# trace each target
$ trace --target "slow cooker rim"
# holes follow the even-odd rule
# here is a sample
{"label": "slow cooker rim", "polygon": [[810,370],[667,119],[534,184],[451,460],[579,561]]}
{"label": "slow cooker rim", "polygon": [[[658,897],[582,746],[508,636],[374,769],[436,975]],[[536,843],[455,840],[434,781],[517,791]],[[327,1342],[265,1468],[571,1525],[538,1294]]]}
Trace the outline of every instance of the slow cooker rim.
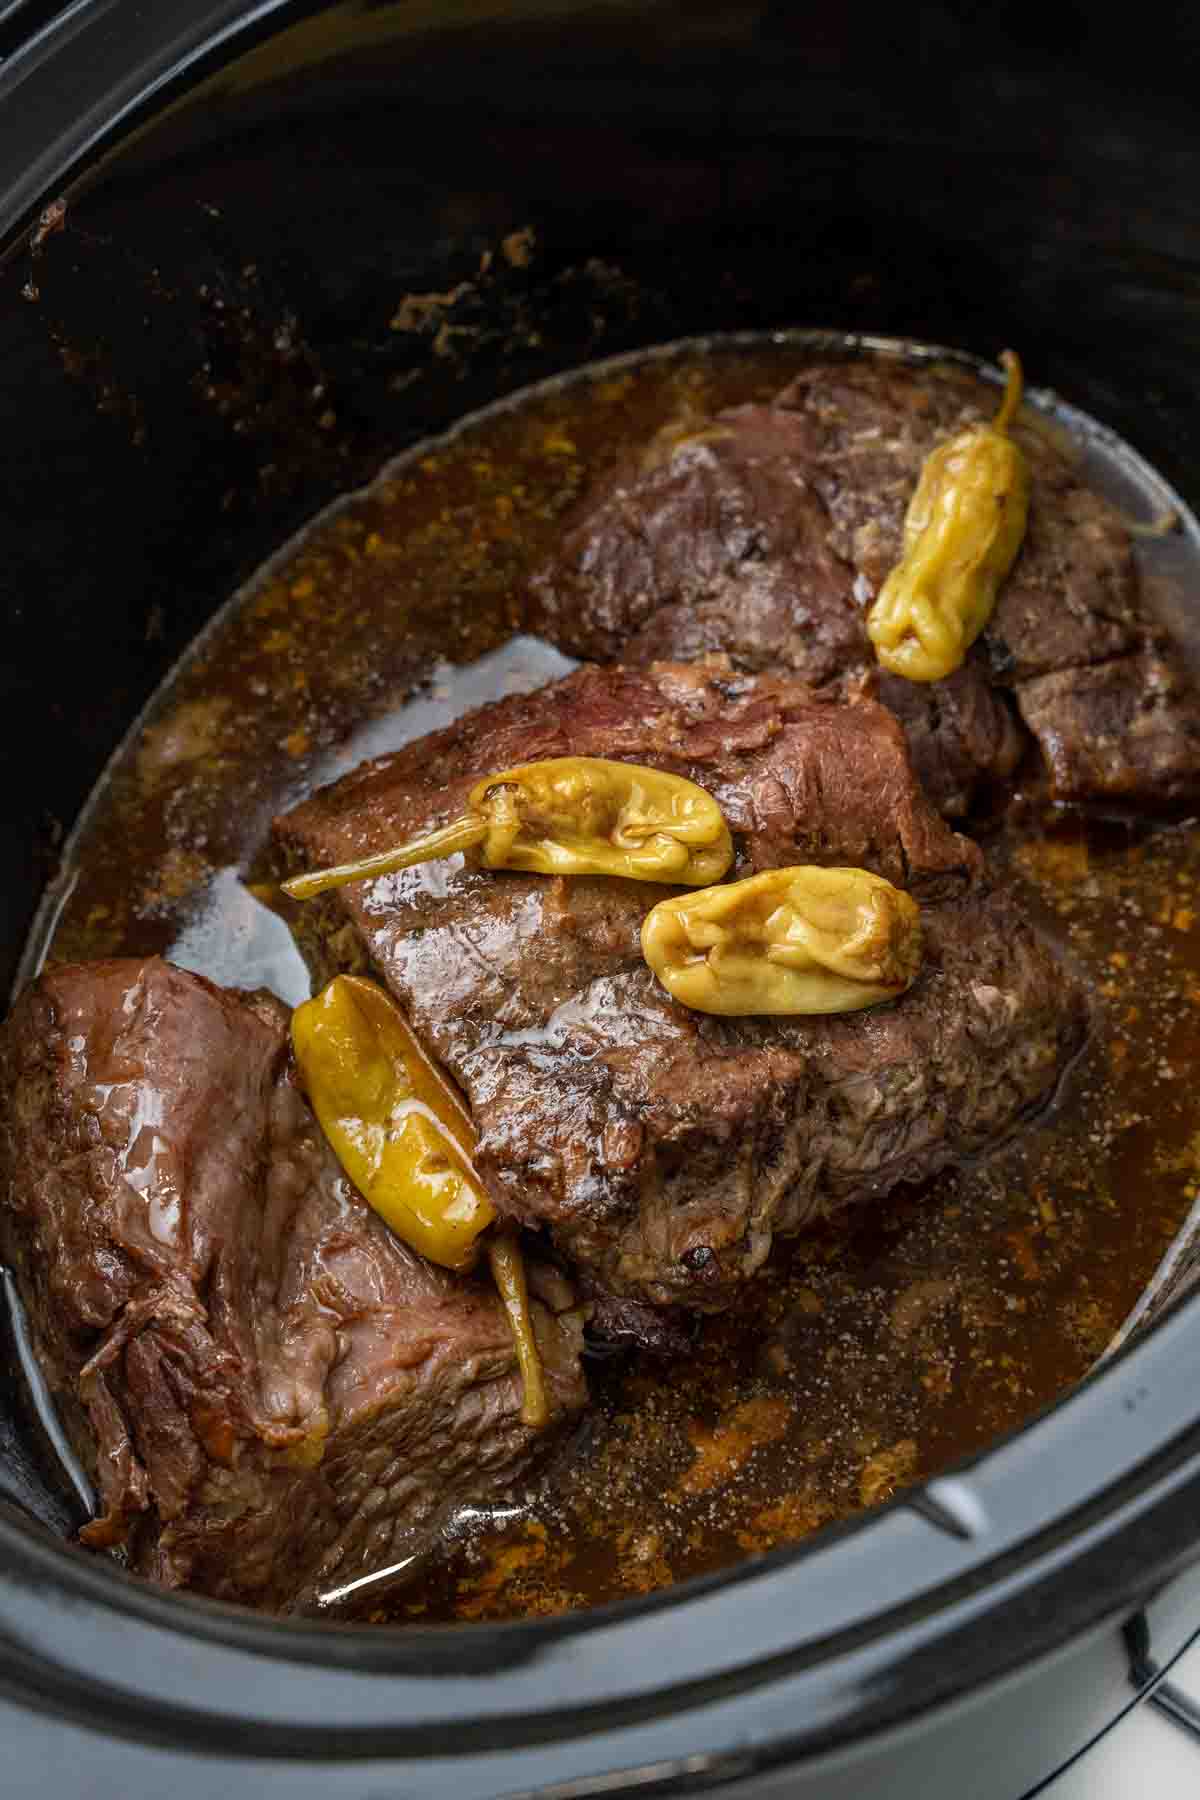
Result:
{"label": "slow cooker rim", "polygon": [[[73,0],[0,63],[0,258],[47,202],[134,123],[153,101],[165,101],[171,92],[236,41],[240,47],[272,29],[277,15],[287,14],[289,22],[306,12],[320,10],[319,0],[210,0],[207,6],[190,5],[187,0],[161,0],[150,16],[122,0]],[[41,149],[30,155],[29,122],[34,122]],[[113,17],[132,13],[128,31]]]}
{"label": "slow cooker rim", "polygon": [[[55,1542],[38,1528],[0,1517],[0,1622],[12,1670],[21,1663],[22,1692],[54,1710],[102,1716],[107,1728],[204,1738],[216,1719],[239,1718],[250,1753],[360,1754],[427,1753],[451,1723],[466,1748],[539,1741],[612,1716],[634,1725],[737,1696],[743,1705],[790,1682],[825,1689],[831,1718],[810,1698],[801,1735],[806,1749],[862,1727],[865,1688],[880,1728],[1037,1657],[1126,1610],[1198,1554],[1194,1521],[1200,1498],[1200,1421],[1174,1430],[1198,1308],[1185,1303],[1030,1425],[973,1459],[967,1471],[931,1484],[926,1494],[960,1482],[981,1520],[1006,1505],[1005,1490],[1048,1467],[1055,1440],[1069,1440],[1074,1505],[1044,1518],[1040,1530],[1002,1546],[987,1531],[965,1540],[930,1521],[917,1493],[810,1543],[638,1601],[556,1619],[469,1627],[315,1625],[270,1619],[197,1597],[166,1594]],[[210,1695],[225,1659],[271,1663],[278,1717],[255,1715],[253,1688],[234,1704],[196,1711],[171,1702],[171,1658],[178,1650]],[[778,1625],[819,1613],[814,1570],[825,1588],[878,1595],[898,1567],[910,1587],[906,1600],[799,1639]],[[99,1680],[89,1658],[90,1633],[120,1626],[131,1653],[141,1638],[143,1659]],[[1115,1416],[1138,1448],[1099,1490],[1091,1486],[1095,1459],[1110,1457]],[[313,1723],[311,1675],[319,1667],[339,1724]],[[917,1693],[903,1671],[916,1661],[923,1669]],[[831,1699],[838,1667],[856,1672]],[[962,1640],[952,1658],[935,1654],[950,1639]],[[921,1586],[920,1564],[942,1576]],[[534,1707],[522,1711],[524,1688],[533,1689]]]}

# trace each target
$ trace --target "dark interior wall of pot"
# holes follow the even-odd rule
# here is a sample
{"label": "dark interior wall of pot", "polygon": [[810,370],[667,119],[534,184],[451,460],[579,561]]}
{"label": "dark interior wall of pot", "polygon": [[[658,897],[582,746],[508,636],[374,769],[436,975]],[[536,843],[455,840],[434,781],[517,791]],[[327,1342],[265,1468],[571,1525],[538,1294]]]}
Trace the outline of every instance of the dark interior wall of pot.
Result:
{"label": "dark interior wall of pot", "polygon": [[1081,7],[923,7],[876,25],[847,7],[733,3],[431,4],[297,8],[295,27],[209,79],[71,187],[63,228],[15,245],[0,275],[2,593],[8,650],[0,677],[12,874],[0,894],[0,972],[9,979],[36,894],[103,759],[173,658],[240,578],[320,504],[367,477],[384,457],[497,394],[584,359],[707,329],[814,324],[913,335],[987,352],[1014,343],[1035,382],[1050,383],[1120,429],[1194,499],[1200,496],[1200,220],[1192,86],[1198,25],[1184,7],[1112,20]]}

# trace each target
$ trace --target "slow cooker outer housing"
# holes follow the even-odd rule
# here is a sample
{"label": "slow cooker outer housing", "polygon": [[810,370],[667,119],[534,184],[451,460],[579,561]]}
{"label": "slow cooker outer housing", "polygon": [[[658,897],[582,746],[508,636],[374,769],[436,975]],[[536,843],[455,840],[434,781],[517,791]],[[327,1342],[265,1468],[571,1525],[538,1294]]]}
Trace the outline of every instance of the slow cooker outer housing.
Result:
{"label": "slow cooker outer housing", "polygon": [[[1005,11],[1005,43],[967,8],[927,7],[871,34],[835,8],[718,4],[258,6],[79,0],[0,66],[0,344],[5,372],[4,734],[11,854],[0,905],[8,976],[62,836],[108,755],[172,660],[239,579],[319,505],[466,408],[583,359],[703,330],[822,325],[913,336],[984,350],[1017,343],[1032,373],[1119,429],[1195,502],[1200,496],[1191,18],[1166,8],[1130,35],[1077,8]],[[1018,1796],[1105,1727],[1138,1692],[1122,1628],[1149,1603],[1151,1656],[1164,1666],[1200,1622],[1200,1412],[1192,1380],[1200,1323],[1188,1303],[1068,1400],[968,1469],[812,1546],[624,1609],[535,1625],[443,1632],[286,1626],[144,1589],[32,1524],[20,1504],[53,1518],[12,1443],[0,1484],[0,1698],[9,1792],[348,1795],[680,1793]],[[400,299],[456,293],[440,314],[448,337],[394,328]],[[64,194],[65,228],[36,230],[39,213]],[[44,8],[0,12],[13,34]]]}

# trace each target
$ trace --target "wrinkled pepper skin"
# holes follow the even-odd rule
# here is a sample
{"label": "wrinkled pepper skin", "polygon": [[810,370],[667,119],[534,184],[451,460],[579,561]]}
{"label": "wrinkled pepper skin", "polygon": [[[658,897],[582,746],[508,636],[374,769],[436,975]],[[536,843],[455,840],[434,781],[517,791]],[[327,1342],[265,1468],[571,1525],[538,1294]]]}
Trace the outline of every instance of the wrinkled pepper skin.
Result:
{"label": "wrinkled pepper skin", "polygon": [[349,1178],[398,1236],[433,1263],[462,1272],[477,1261],[480,1236],[497,1216],[472,1167],[473,1124],[452,1090],[424,1054],[394,1001],[376,984],[358,977],[338,976],[292,1015],[292,1041],[300,1076],[320,1124]]}
{"label": "wrinkled pepper skin", "polygon": [[468,814],[420,838],[358,862],[297,876],[282,884],[292,898],[307,899],[332,888],[459,852],[477,853],[483,867],[552,875],[608,875],[702,887],[720,879],[733,861],[732,840],[716,800],[688,779],[639,765],[586,757],[561,757],[486,775],[468,794]]}
{"label": "wrinkled pepper skin", "polygon": [[549,874],[601,874],[703,886],[721,878],[733,860],[732,841],[717,802],[703,789],[682,777],[640,765],[582,757],[564,757],[526,765],[485,778],[471,791],[468,804],[489,819],[489,830],[480,853],[485,866]]}
{"label": "wrinkled pepper skin", "polygon": [[905,519],[903,557],[888,576],[867,615],[866,626],[880,664],[890,672],[916,682],[933,682],[954,673],[991,617],[1000,588],[1018,554],[1027,526],[1031,476],[1024,453],[1008,434],[1008,424],[1020,403],[1022,381],[1019,361],[1011,351],[1003,353],[1009,380],[1001,408],[993,424],[972,427],[939,446],[927,457]]}
{"label": "wrinkled pepper skin", "polygon": [[860,869],[794,866],[664,900],[651,910],[643,924],[642,947],[648,966],[676,1000],[697,1011],[731,1016],[825,1014],[860,1010],[898,997],[912,982],[920,965],[921,939],[918,903],[881,877]]}

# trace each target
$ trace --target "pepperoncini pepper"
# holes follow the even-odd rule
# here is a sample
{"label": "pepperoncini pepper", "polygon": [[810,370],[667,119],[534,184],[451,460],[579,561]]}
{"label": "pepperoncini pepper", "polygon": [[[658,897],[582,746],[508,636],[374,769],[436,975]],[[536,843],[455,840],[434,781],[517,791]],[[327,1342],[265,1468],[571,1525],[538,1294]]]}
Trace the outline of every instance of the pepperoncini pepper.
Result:
{"label": "pepperoncini pepper", "polygon": [[969,428],[935,449],[926,460],[905,518],[902,559],[887,577],[867,615],[866,626],[880,664],[894,674],[922,683],[942,679],[956,670],[993,613],[997,594],[1019,551],[1027,523],[1031,475],[1024,454],[1007,432],[1021,401],[1022,371],[1016,354],[1006,350],[1000,359],[1008,374],[1004,398],[994,422]]}
{"label": "pepperoncini pepper", "polygon": [[300,1076],[323,1131],[350,1180],[396,1234],[430,1261],[460,1272],[471,1269],[484,1246],[511,1325],[524,1385],[523,1422],[541,1428],[549,1415],[518,1241],[513,1235],[487,1234],[497,1216],[473,1167],[475,1127],[453,1088],[426,1056],[396,1004],[375,982],[341,975],[293,1013],[292,1040]]}
{"label": "pepperoncini pepper", "polygon": [[641,932],[646,962],[675,999],[694,1010],[723,1015],[827,1014],[858,1010],[895,998],[912,983],[920,963],[919,908],[912,898],[882,878],[861,869],[793,866],[664,900],[648,913]]}
{"label": "pepperoncini pepper", "polygon": [[359,861],[291,878],[282,885],[291,897],[305,900],[331,888],[458,852],[476,849],[484,867],[556,875],[603,874],[700,887],[717,881],[734,859],[731,838],[718,804],[708,792],[684,778],[640,765],[583,757],[564,757],[523,765],[487,776],[471,789],[465,816],[407,844]]}

